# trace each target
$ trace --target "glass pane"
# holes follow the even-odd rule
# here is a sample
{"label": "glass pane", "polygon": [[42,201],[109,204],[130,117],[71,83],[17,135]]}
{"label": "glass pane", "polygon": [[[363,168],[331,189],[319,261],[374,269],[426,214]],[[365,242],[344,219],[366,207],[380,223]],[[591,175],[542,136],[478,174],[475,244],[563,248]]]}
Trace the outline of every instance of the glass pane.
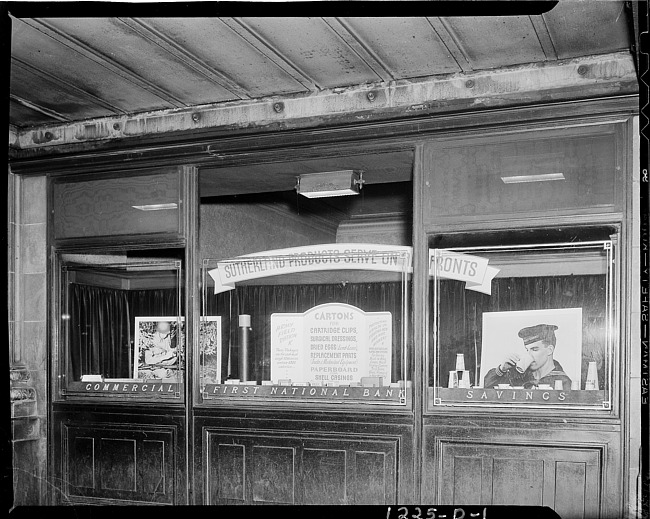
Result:
{"label": "glass pane", "polygon": [[53,207],[54,211],[53,228],[56,239],[62,239],[112,235],[164,233],[180,233],[180,176],[178,172],[173,171],[168,173],[76,181],[53,181]]}
{"label": "glass pane", "polygon": [[184,362],[184,320],[182,316],[181,277],[181,262],[176,261],[129,259],[125,257],[67,255],[62,265],[61,320],[62,370],[65,376],[63,390],[93,395],[148,396],[180,397]]}
{"label": "glass pane", "polygon": [[600,241],[530,246],[459,249],[432,249],[430,253],[432,277],[432,353],[429,358],[430,405],[554,406],[609,409],[613,351],[612,312],[612,241]]}
{"label": "glass pane", "polygon": [[[406,345],[410,327],[408,310],[410,254],[407,247],[397,247],[391,252],[356,253],[315,253],[305,256],[287,254],[271,256],[253,255],[222,261],[205,260],[203,272],[204,291],[201,330],[201,388],[204,399],[223,403],[244,398],[250,401],[309,401],[315,399],[323,403],[357,402],[393,405],[406,405]],[[324,247],[336,249],[338,245],[329,245]]]}
{"label": "glass pane", "polygon": [[610,210],[616,202],[617,190],[616,144],[616,136],[611,127],[595,127],[558,131],[557,130],[480,138],[469,145],[467,139],[431,147],[429,159],[434,166],[430,175],[431,188],[426,211],[426,223],[434,225],[439,219],[452,216],[501,215],[515,213],[547,212],[554,209],[587,208],[598,207],[602,210]]}

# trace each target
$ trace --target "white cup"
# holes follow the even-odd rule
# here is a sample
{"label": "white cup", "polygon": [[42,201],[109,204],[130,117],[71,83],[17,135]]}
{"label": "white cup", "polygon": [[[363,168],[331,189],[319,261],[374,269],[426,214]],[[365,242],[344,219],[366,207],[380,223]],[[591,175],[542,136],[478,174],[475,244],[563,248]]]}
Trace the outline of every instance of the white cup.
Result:
{"label": "white cup", "polygon": [[585,387],[585,390],[598,390],[599,388],[597,370],[597,366],[596,362],[590,361],[588,365],[588,369]]}
{"label": "white cup", "polygon": [[448,388],[458,388],[459,386],[458,372],[454,370],[449,372],[449,375]]}
{"label": "white cup", "polygon": [[528,368],[533,361],[533,359],[531,355],[527,353],[525,354],[520,356],[520,357],[515,366],[516,370],[520,373],[524,373]]}
{"label": "white cup", "polygon": [[464,354],[457,354],[456,357],[456,371],[464,371],[465,369]]}

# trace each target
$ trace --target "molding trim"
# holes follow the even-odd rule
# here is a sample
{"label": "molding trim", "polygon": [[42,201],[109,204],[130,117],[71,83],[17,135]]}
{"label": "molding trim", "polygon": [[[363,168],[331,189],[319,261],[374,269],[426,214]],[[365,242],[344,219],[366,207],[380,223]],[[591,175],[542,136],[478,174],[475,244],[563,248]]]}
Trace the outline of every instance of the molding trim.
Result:
{"label": "molding trim", "polygon": [[11,402],[23,401],[30,400],[36,400],[36,392],[34,388],[27,387],[23,388],[10,388],[10,398]]}
{"label": "molding trim", "polygon": [[10,381],[13,383],[21,383],[29,381],[31,378],[30,372],[26,368],[20,367],[12,367],[10,371]]}
{"label": "molding trim", "polygon": [[613,117],[627,117],[638,113],[638,94],[621,94],[614,96],[588,96],[588,92],[581,92],[581,97],[574,99],[553,98],[485,109],[472,109],[432,113],[404,114],[381,120],[381,114],[377,114],[377,120],[360,120],[353,114],[340,121],[305,121],[304,127],[288,128],[273,127],[208,130],[139,139],[126,139],[29,150],[9,149],[10,162],[13,173],[23,175],[47,174],[94,178],[104,175],[113,175],[117,164],[124,174],[136,174],[144,168],[166,169],[174,165],[192,164],[198,167],[223,167],[246,164],[297,160],[411,149],[419,143],[445,135],[461,135],[468,131],[495,131],[506,126],[511,129],[529,129],[543,121],[552,121],[553,126],[600,123]]}
{"label": "molding trim", "polygon": [[[345,117],[349,120],[366,121],[417,114],[446,112],[455,109],[477,109],[543,101],[550,99],[570,99],[638,92],[637,77],[632,57],[629,51],[550,62],[529,64],[495,70],[461,73],[418,80],[401,80],[325,90],[316,93],[227,102],[216,104],[93,119],[65,124],[54,124],[19,130],[17,144],[21,150],[36,150],[85,143],[99,143],[119,140],[195,132],[199,130],[225,130],[272,127],[286,129],[327,124],[333,119]],[[276,112],[273,107],[282,103],[282,110]]]}

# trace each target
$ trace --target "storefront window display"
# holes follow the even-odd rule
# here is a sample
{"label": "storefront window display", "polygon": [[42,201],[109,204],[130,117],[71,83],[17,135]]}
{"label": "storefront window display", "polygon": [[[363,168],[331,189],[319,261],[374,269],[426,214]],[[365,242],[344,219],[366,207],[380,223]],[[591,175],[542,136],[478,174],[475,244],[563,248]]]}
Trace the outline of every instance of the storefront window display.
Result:
{"label": "storefront window display", "polygon": [[62,395],[109,396],[121,398],[148,397],[180,398],[185,356],[184,339],[184,320],[181,310],[181,261],[147,261],[102,255],[81,255],[67,254],[61,264],[61,282],[59,342],[62,346],[59,362],[61,374],[60,391]]}
{"label": "storefront window display", "polygon": [[407,379],[407,347],[410,330],[409,297],[411,252],[409,247],[377,245],[332,244],[321,246],[312,246],[248,255],[221,261],[208,259],[203,262],[203,305],[201,323],[201,392],[204,400],[220,404],[243,400],[248,401],[347,403],[406,405],[410,384]]}
{"label": "storefront window display", "polygon": [[610,410],[612,405],[611,396],[614,351],[616,345],[615,294],[615,239],[604,240],[500,246],[430,249],[431,289],[431,346],[429,360],[429,406],[498,406],[565,407]]}

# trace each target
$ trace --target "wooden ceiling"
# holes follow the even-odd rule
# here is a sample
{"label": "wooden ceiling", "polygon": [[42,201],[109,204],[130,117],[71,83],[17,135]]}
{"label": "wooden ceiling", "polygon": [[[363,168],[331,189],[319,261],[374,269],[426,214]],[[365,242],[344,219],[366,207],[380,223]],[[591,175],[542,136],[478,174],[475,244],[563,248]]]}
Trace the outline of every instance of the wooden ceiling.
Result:
{"label": "wooden ceiling", "polygon": [[[418,81],[454,81],[482,71],[508,70],[519,65],[553,64],[562,60],[628,52],[634,40],[630,11],[623,2],[562,1],[543,14],[467,16],[465,12],[451,16],[353,17],[201,17],[156,17],[60,16],[32,17],[12,13],[9,112],[10,134],[24,134],[20,141],[34,147],[45,145],[38,140],[52,128],[60,148],[106,138],[98,128],[117,126],[116,136],[132,141],[148,132],[184,130],[174,118],[170,125],[147,120],[148,115],[171,115],[217,108],[242,107],[235,119],[241,127],[256,123],[252,102],[303,99],[325,113],[337,113],[336,95],[352,88],[373,85],[416,85]],[[303,205],[315,212],[344,214],[348,218],[404,213],[411,195],[412,150],[388,150],[364,155],[347,147],[347,151],[320,159],[286,158],[241,166],[204,164],[201,169],[201,195],[202,199],[272,193],[285,198],[292,194],[297,174],[344,169],[362,169],[367,185],[364,196]],[[501,86],[485,77],[489,94],[498,97]],[[110,118],[133,116],[133,120],[114,124]],[[294,106],[291,117],[308,116]],[[225,124],[217,115],[214,124]],[[469,2],[473,8],[483,2]]]}
{"label": "wooden ceiling", "polygon": [[189,17],[97,17],[93,18],[57,17],[33,18],[12,16],[9,123],[18,129],[97,118],[226,103],[276,96],[304,95],[328,89],[380,82],[398,82],[416,78],[442,76],[592,55],[605,54],[629,49],[634,38],[623,2],[564,1],[545,14],[510,16],[390,17]]}

